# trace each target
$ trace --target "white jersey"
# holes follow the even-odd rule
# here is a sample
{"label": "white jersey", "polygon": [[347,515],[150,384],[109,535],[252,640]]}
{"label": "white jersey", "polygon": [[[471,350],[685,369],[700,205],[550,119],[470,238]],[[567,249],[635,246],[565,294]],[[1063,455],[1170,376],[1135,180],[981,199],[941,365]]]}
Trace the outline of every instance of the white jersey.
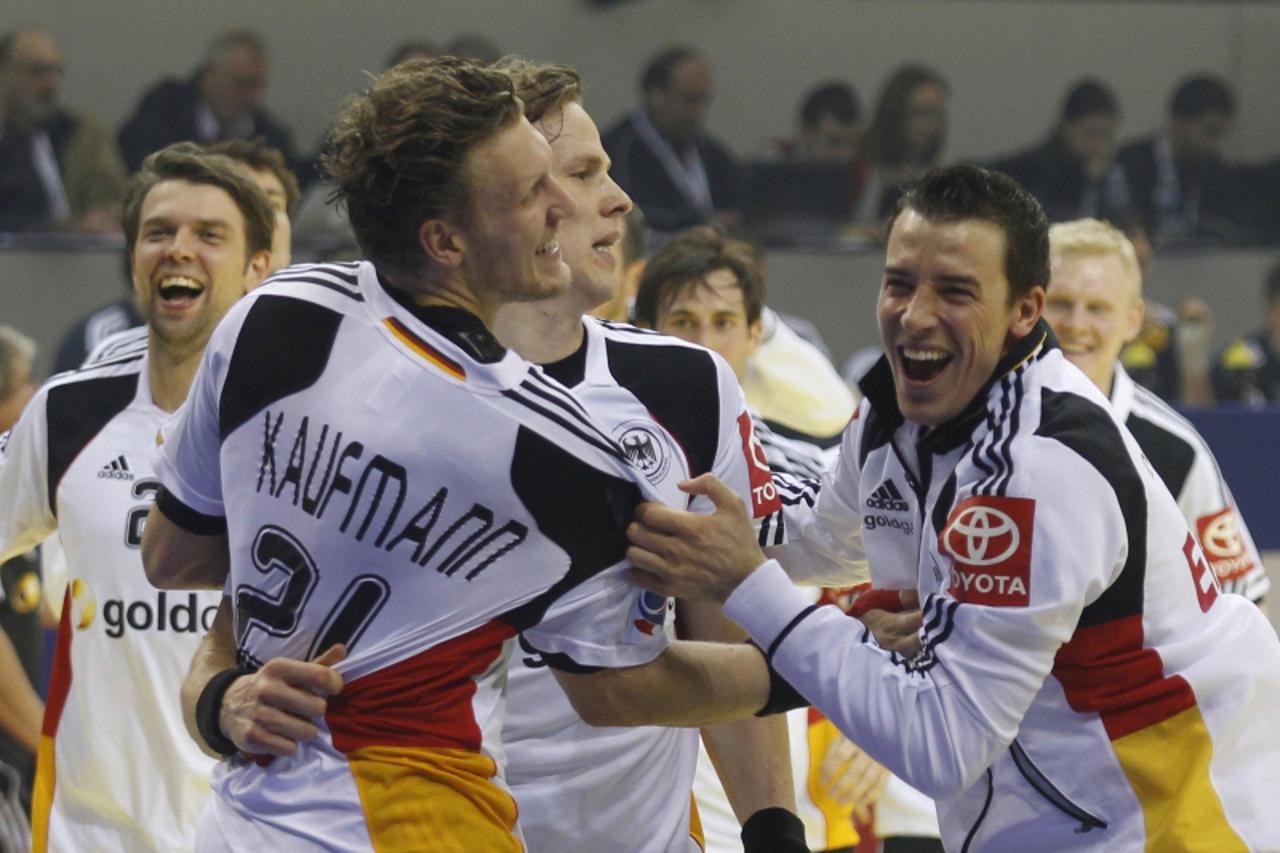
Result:
{"label": "white jersey", "polygon": [[[937,800],[942,837],[949,848],[981,850],[1280,850],[1280,818],[1273,806],[1280,755],[1280,730],[1270,720],[1280,698],[1280,640],[1257,608],[1238,595],[1224,595],[1175,502],[1098,389],[1064,359],[1043,322],[1003,359],[987,389],[950,423],[925,431],[901,418],[887,362],[879,363],[862,382],[867,396],[842,446],[835,492],[825,484],[816,503],[833,494],[859,508],[842,523],[861,526],[877,588],[917,588],[923,601],[922,651],[910,661],[882,651],[864,629],[835,609],[810,606],[775,564],[761,568],[736,589],[724,606],[768,651],[775,667],[870,755]],[[893,481],[902,501],[884,501],[882,486]]]}
{"label": "white jersey", "polygon": [[[599,728],[586,725],[573,710],[546,665],[558,665],[526,649],[517,651],[511,668],[509,710],[503,734],[509,760],[508,781],[518,801],[528,848],[535,853],[565,853],[623,849],[637,853],[686,853],[702,848],[691,810],[691,794],[699,740],[698,729],[657,727]],[[679,482],[707,472],[714,473],[764,517],[780,507],[736,379],[725,361],[707,350],[667,336],[584,317],[585,341],[576,354],[545,369],[569,388],[600,421],[667,504],[708,512],[714,508],[704,496],[692,500],[676,486]],[[674,633],[670,602],[659,595],[637,592],[631,620],[638,630]]]}
{"label": "white jersey", "polygon": [[637,501],[657,495],[574,398],[533,366],[501,348],[475,316],[453,308],[418,308],[383,286],[370,263],[292,267],[238,302],[214,333],[187,402],[167,428],[157,467],[164,488],[156,500],[169,519],[193,532],[227,530],[231,563],[229,583],[239,655],[249,665],[282,656],[308,660],[336,641],[348,645],[342,693],[330,699],[320,734],[288,758],[261,762],[239,756],[219,764],[214,776],[214,797],[199,838],[212,849],[367,849],[519,850],[518,811],[502,779],[501,729],[507,656],[520,630],[535,649],[585,667],[618,667],[645,664],[665,649],[666,635],[637,629],[629,619],[638,591],[625,580],[625,529]]}
{"label": "white jersey", "polygon": [[1270,586],[1261,558],[1211,450],[1194,426],[1153,393],[1135,382],[1117,362],[1111,395],[1112,405],[1176,500],[1215,573],[1223,590],[1242,594],[1254,601],[1262,600]]}
{"label": "white jersey", "polygon": [[86,355],[83,365],[88,366],[130,355],[134,355],[146,350],[148,343],[149,325],[143,324],[114,332],[101,339]]}
{"label": "white jersey", "polygon": [[208,798],[212,761],[189,739],[177,695],[191,659],[220,602],[218,593],[162,592],[148,584],[140,559],[141,530],[159,484],[150,465],[156,437],[167,415],[152,402],[143,354],[52,378],[32,399],[0,454],[0,560],[29,549],[56,530],[65,550],[69,579],[47,578],[50,588],[67,587],[39,754],[33,821],[35,849],[59,851],[175,851],[192,849],[197,822]]}

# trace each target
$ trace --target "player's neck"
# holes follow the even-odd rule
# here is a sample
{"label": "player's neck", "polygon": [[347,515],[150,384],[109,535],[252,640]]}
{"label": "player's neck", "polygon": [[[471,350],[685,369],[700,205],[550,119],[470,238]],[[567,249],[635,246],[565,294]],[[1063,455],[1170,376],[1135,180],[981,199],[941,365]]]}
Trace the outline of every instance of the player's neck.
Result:
{"label": "player's neck", "polygon": [[502,306],[492,327],[500,342],[529,361],[539,364],[547,364],[567,358],[581,347],[584,336],[582,311],[565,310],[565,306],[558,304],[562,298],[556,297],[538,302],[512,303]]}
{"label": "player's neck", "polygon": [[175,350],[156,340],[153,334],[148,351],[148,380],[152,398],[155,405],[165,412],[173,412],[185,401],[201,360],[203,345],[190,352]]}

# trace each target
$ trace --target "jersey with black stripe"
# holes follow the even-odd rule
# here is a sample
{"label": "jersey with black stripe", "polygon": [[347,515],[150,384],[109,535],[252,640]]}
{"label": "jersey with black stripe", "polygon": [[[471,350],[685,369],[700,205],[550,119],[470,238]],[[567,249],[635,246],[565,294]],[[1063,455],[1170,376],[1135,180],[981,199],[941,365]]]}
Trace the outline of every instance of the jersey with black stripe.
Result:
{"label": "jersey with black stripe", "polygon": [[65,553],[68,578],[46,577],[46,587],[65,586],[62,619],[43,728],[33,808],[35,849],[61,851],[191,850],[197,824],[208,798],[211,762],[186,733],[178,698],[179,685],[220,600],[217,592],[159,592],[145,579],[140,554],[142,528],[159,485],[150,461],[157,435],[167,416],[151,399],[145,352],[112,364],[58,375],[43,386],[25,410],[0,454],[0,560],[28,550],[56,531]]}
{"label": "jersey with black stripe", "polygon": [[[539,654],[517,649],[510,673],[510,700],[504,733],[509,759],[508,779],[520,805],[521,819],[530,851],[593,851],[624,848],[642,853],[692,853],[703,848],[691,833],[691,794],[699,740],[697,729],[657,727],[601,728],[588,726],[573,710]],[[584,344],[571,358],[547,367],[598,418],[632,463],[668,504],[707,513],[715,509],[706,497],[691,498],[677,488],[678,482],[709,472],[718,476],[762,517],[775,509],[770,474],[734,373],[720,357],[703,348],[633,327],[584,318]],[[674,619],[670,601],[651,592],[637,593],[629,618],[629,631],[673,635]]]}
{"label": "jersey with black stripe", "polygon": [[[845,437],[837,474],[861,510],[843,523],[861,525],[876,587],[918,589],[923,605],[922,651],[910,661],[880,649],[866,630],[833,607],[815,608],[795,592],[777,565],[763,566],[735,591],[724,608],[768,650],[774,667],[874,758],[937,801],[942,837],[950,850],[1280,849],[1280,827],[1271,808],[1280,734],[1269,718],[1280,697],[1280,642],[1260,611],[1240,595],[1224,595],[1181,511],[1105,398],[1059,351],[1043,322],[1003,359],[988,387],[955,420],[928,430],[905,421],[897,408],[889,364],[882,360],[864,380],[860,416]],[[907,505],[903,511],[871,507],[891,480]],[[911,527],[865,523],[874,512],[910,521]]]}
{"label": "jersey with black stripe", "polygon": [[287,270],[237,304],[215,331],[187,402],[166,430],[157,466],[164,487],[158,505],[173,521],[194,531],[226,529],[231,560],[229,582],[239,656],[249,665],[282,656],[308,660],[336,641],[348,645],[343,692],[330,700],[319,735],[288,758],[261,763],[239,755],[215,769],[213,801],[199,838],[234,849],[313,846],[330,850],[411,849],[519,850],[516,806],[503,782],[500,731],[507,656],[520,630],[535,648],[580,666],[611,667],[647,663],[664,649],[667,637],[628,629],[637,591],[624,578],[625,529],[636,501],[657,497],[608,434],[566,389],[497,343],[476,317],[454,308],[416,308],[405,295],[384,287],[372,265],[359,262]]}
{"label": "jersey with black stripe", "polygon": [[1210,448],[1194,426],[1152,392],[1134,382],[1117,362],[1110,399],[1120,418],[1133,435],[1159,476],[1172,493],[1216,574],[1223,591],[1241,593],[1255,602],[1263,599],[1270,586],[1260,555]]}
{"label": "jersey with black stripe", "polygon": [[108,335],[90,350],[84,359],[83,366],[89,366],[137,354],[146,350],[148,340],[149,326],[145,324],[127,328]]}

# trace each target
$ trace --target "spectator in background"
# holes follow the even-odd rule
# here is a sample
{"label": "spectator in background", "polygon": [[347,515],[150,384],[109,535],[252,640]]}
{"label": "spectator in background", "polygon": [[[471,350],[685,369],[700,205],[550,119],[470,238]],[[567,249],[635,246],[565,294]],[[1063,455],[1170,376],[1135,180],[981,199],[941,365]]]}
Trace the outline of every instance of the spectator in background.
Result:
{"label": "spectator in background", "polygon": [[949,86],[940,73],[924,65],[908,64],[897,69],[882,88],[870,126],[864,139],[864,155],[872,167],[871,176],[855,216],[855,221],[877,227],[891,213],[905,186],[942,162],[948,127]]}
{"label": "spectator in background", "polygon": [[677,45],[661,52],[648,63],[641,78],[642,106],[623,119],[605,134],[603,142],[613,162],[612,175],[642,210],[652,230],[668,233],[715,220],[730,224],[737,222],[741,200],[739,168],[727,148],[705,131],[706,113],[712,97],[711,67],[707,57],[692,48]]}
{"label": "spectator in background", "polygon": [[1136,223],[1124,170],[1116,163],[1116,136],[1120,115],[1117,99],[1108,85],[1094,78],[1075,83],[1064,100],[1059,121],[1048,139],[1035,147],[996,162],[992,168],[1009,174],[1037,198],[1051,222],[1084,218],[1104,219],[1126,230]]}
{"label": "spectator in background", "polygon": [[799,131],[796,137],[776,141],[775,148],[781,157],[789,162],[809,163],[847,164],[849,168],[848,215],[852,216],[854,208],[869,177],[869,163],[861,156],[863,131],[861,106],[853,88],[842,81],[829,81],[816,86],[809,91],[801,105]]}
{"label": "spectator in background", "polygon": [[25,231],[64,228],[99,233],[117,232],[120,227],[119,207],[126,179],[124,163],[111,135],[91,116],[66,109],[60,102],[59,91],[64,65],[57,42],[50,34],[37,30],[13,30],[0,37],[0,231]]}
{"label": "spectator in background", "polygon": [[1163,131],[1125,146],[1118,155],[1144,227],[1155,246],[1192,241],[1238,242],[1243,238],[1242,204],[1223,158],[1223,145],[1231,129],[1236,112],[1236,99],[1226,83],[1213,75],[1195,75],[1182,80],[1171,97],[1167,125]]}
{"label": "spectator in background", "polygon": [[130,170],[136,170],[148,154],[177,141],[193,141],[205,144],[232,139],[264,138],[267,144],[281,151],[291,168],[295,162],[291,133],[264,109],[264,98],[268,82],[269,64],[265,46],[256,34],[247,30],[233,30],[214,39],[201,65],[188,80],[166,79],[143,95],[137,109],[120,130],[119,141]]}
{"label": "spectator in background", "polygon": [[1064,355],[1102,391],[1180,507],[1225,592],[1237,592],[1260,604],[1270,586],[1262,561],[1210,448],[1191,424],[1150,391],[1136,384],[1118,361],[1122,347],[1139,333],[1143,318],[1142,277],[1134,246],[1116,227],[1097,220],[1085,219],[1053,225],[1049,230],[1051,271],[1044,316],[1058,338]]}
{"label": "spectator in background", "polygon": [[1264,282],[1264,306],[1265,327],[1252,334],[1235,340],[1222,351],[1213,370],[1213,386],[1218,400],[1256,402],[1280,400],[1280,262],[1271,268]]}

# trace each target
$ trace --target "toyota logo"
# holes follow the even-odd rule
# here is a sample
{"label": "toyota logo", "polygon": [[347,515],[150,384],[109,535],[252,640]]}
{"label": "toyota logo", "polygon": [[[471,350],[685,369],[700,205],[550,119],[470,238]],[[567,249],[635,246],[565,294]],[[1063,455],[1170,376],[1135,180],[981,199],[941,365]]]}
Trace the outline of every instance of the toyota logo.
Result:
{"label": "toyota logo", "polygon": [[944,531],[943,540],[948,550],[960,561],[972,566],[986,566],[1001,563],[1016,553],[1020,543],[1020,535],[1014,520],[1006,513],[988,506],[976,505],[964,509]]}
{"label": "toyota logo", "polygon": [[1201,544],[1211,558],[1220,559],[1235,557],[1243,553],[1243,544],[1239,527],[1236,521],[1235,513],[1228,511],[1221,514],[1206,526],[1202,532]]}

